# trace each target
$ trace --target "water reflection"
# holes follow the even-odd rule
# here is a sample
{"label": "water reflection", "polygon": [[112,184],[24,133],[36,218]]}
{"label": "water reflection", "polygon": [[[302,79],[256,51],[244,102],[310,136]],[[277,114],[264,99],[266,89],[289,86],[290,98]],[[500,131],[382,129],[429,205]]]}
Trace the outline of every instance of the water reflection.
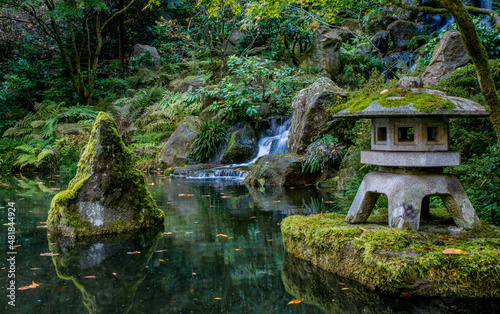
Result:
{"label": "water reflection", "polygon": [[162,232],[159,229],[138,234],[122,235],[75,243],[68,237],[48,236],[50,250],[52,254],[56,254],[52,258],[58,277],[65,280],[71,280],[77,289],[81,291],[83,298],[83,303],[90,313],[120,312],[127,313],[131,307],[138,287],[146,277],[146,266],[153,255]]}

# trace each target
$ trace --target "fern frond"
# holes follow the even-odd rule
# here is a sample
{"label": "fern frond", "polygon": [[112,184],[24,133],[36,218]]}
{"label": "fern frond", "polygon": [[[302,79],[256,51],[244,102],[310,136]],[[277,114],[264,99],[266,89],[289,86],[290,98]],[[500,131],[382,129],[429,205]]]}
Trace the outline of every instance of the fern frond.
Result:
{"label": "fern frond", "polygon": [[32,128],[25,128],[17,127],[13,127],[8,129],[4,132],[3,137],[16,136],[23,135],[31,132],[32,130]]}
{"label": "fern frond", "polygon": [[42,138],[46,138],[50,137],[54,134],[56,127],[58,119],[57,117],[53,117],[51,118],[46,120],[41,133]]}
{"label": "fern frond", "polygon": [[38,154],[36,162],[38,166],[38,164],[39,164],[47,157],[55,154],[55,151],[52,149],[45,148]]}

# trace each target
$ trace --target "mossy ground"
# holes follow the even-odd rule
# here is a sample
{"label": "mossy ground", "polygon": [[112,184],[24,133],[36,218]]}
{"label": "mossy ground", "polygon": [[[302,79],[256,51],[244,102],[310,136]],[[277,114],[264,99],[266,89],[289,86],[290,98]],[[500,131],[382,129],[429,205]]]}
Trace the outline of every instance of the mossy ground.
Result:
{"label": "mossy ground", "polygon": [[352,113],[366,109],[369,105],[375,101],[383,107],[387,108],[404,106],[412,104],[414,108],[420,111],[428,113],[438,110],[451,110],[455,108],[455,105],[449,100],[437,94],[433,94],[421,92],[415,92],[408,90],[404,91],[401,89],[392,88],[389,92],[383,94],[377,93],[371,95],[361,96],[353,99],[344,104],[331,108],[332,112],[336,113],[347,108],[349,113]]}
{"label": "mossy ground", "polygon": [[[352,225],[345,222],[345,215],[331,213],[322,215],[306,216],[292,216],[284,219],[281,225],[285,248],[289,253],[309,261],[322,268],[342,276],[352,278],[371,288],[386,292],[408,292],[416,295],[431,296],[500,297],[500,233],[491,226],[485,225],[478,230],[461,232],[453,236],[448,232],[447,224],[451,222],[448,215],[443,211],[433,212],[431,220],[422,221],[422,231],[410,231],[387,227],[387,213],[372,215],[365,224]],[[467,254],[451,255],[442,253],[445,248],[461,249]]]}

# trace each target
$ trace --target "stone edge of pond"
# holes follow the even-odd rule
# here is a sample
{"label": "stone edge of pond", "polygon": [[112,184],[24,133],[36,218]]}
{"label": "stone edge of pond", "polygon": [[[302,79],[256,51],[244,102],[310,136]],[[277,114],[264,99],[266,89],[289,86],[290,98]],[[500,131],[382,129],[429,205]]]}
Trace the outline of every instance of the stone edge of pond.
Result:
{"label": "stone edge of pond", "polygon": [[[281,224],[285,250],[298,258],[304,259],[325,270],[347,278],[353,279],[374,290],[391,293],[409,293],[413,295],[477,298],[500,298],[500,234],[493,226],[484,225],[478,230],[461,232],[453,236],[445,233],[403,230],[395,228],[389,228],[383,224],[383,219],[370,217],[369,223],[353,225],[345,222],[345,215],[332,213],[309,216],[291,216],[284,219]],[[446,247],[461,250],[467,254],[443,254]]]}

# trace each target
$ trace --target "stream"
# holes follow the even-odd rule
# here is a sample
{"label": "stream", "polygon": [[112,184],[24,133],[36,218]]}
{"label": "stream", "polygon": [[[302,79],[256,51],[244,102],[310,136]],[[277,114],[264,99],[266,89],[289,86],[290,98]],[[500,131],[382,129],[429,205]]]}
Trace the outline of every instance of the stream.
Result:
{"label": "stream", "polygon": [[[335,208],[330,191],[313,187],[290,189],[267,188],[264,192],[248,188],[235,180],[191,180],[160,176],[146,177],[147,185],[158,205],[166,214],[165,224],[158,230],[146,231],[136,235],[117,236],[74,244],[69,237],[52,237],[44,227],[53,194],[66,188],[69,178],[66,173],[59,176],[40,175],[32,177],[3,174],[0,189],[0,200],[3,243],[0,247],[2,273],[0,277],[3,313],[76,313],[99,312],[122,313],[375,313],[401,312],[405,313],[450,312],[493,312],[500,310],[499,300],[467,300],[452,298],[422,298],[380,294],[368,290],[349,279],[336,277],[284,252],[280,227],[281,220],[288,215],[327,212]],[[32,289],[16,290],[16,308],[7,305],[8,265],[7,225],[8,220],[5,211],[8,201],[16,204],[16,256],[15,271],[17,288],[35,283],[40,285]],[[286,304],[295,299],[304,301],[296,306]]]}

